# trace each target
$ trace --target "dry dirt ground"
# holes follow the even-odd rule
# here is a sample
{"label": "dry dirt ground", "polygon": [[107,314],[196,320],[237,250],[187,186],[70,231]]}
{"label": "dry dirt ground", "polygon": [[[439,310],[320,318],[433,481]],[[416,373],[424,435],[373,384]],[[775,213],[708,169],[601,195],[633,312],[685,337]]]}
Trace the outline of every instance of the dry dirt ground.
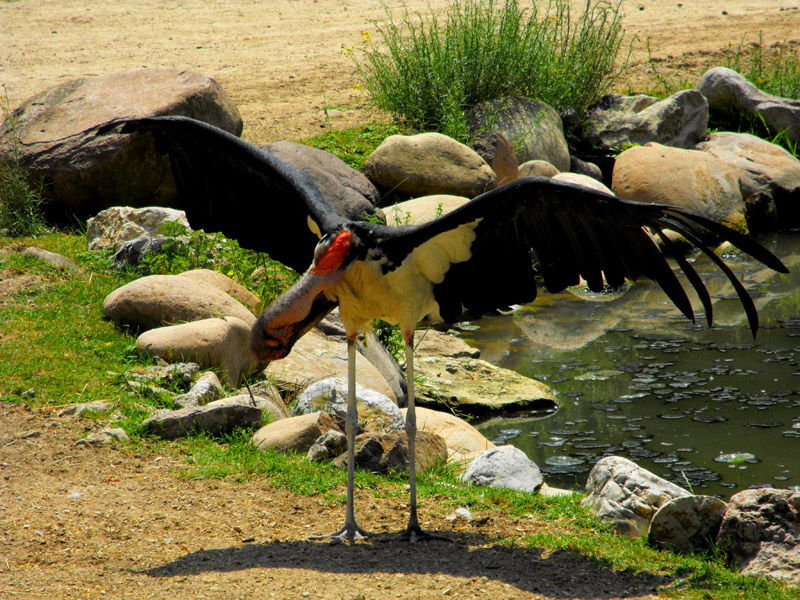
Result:
{"label": "dry dirt ground", "polygon": [[[583,598],[648,597],[665,582],[654,576],[635,576],[567,553],[499,547],[492,540],[532,534],[549,526],[533,516],[515,521],[499,516],[479,525],[455,526],[433,501],[422,507],[423,522],[430,529],[453,531],[455,543],[330,545],[306,541],[307,536],[339,527],[344,507],[272,488],[266,479],[240,483],[180,478],[180,457],[122,450],[74,447],[84,425],[16,405],[0,403],[0,598],[440,598]],[[377,116],[358,87],[354,66],[340,49],[361,44],[361,31],[372,31],[382,12],[378,0],[242,0],[235,2],[193,0],[122,2],[111,0],[0,0],[0,77],[11,108],[44,89],[78,76],[160,66],[194,69],[216,77],[237,103],[245,122],[245,138],[258,143],[309,137],[328,125],[337,128],[362,124]],[[794,38],[800,31],[798,0],[690,1],[637,0],[626,5],[625,29],[636,36],[629,87],[644,86],[646,44],[672,75],[693,82],[731,44],[761,36],[765,45]],[[358,501],[364,527],[377,531],[400,530],[406,521],[405,506],[361,490]],[[446,0],[408,0],[411,10],[446,7]],[[338,115],[326,124],[323,108],[336,108]]]}

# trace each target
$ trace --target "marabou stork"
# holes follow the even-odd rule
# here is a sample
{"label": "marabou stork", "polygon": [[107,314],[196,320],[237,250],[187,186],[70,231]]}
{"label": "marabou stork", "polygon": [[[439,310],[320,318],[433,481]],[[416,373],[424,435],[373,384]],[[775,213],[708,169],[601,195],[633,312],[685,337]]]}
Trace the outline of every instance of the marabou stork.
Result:
{"label": "marabou stork", "polygon": [[[246,247],[263,251],[301,272],[312,263],[295,285],[262,312],[251,333],[251,348],[262,360],[276,360],[286,356],[296,341],[338,305],[347,336],[349,388],[346,428],[348,443],[347,509],[343,529],[324,537],[353,541],[369,535],[356,524],[353,505],[354,434],[357,417],[355,390],[355,337],[377,318],[399,325],[404,339],[407,362],[410,517],[402,536],[412,541],[439,536],[422,531],[417,518],[415,478],[415,421],[413,348],[414,330],[420,321],[457,322],[467,315],[472,319],[496,308],[532,302],[537,294],[535,279],[539,276],[548,292],[558,292],[584,279],[592,291],[644,276],[656,281],[687,318],[694,320],[693,309],[684,289],[654,239],[658,238],[669,252],[673,246],[663,230],[675,230],[709,256],[731,281],[744,307],[753,335],[758,328],[758,312],[744,287],[727,266],[700,238],[707,234],[728,241],[776,271],[788,272],[780,260],[755,241],[722,225],[672,206],[637,203],[583,187],[540,177],[523,178],[483,194],[450,213],[420,225],[394,227],[343,218],[328,205],[311,178],[259,148],[210,125],[180,116],[125,120],[121,133],[150,132],[159,151],[168,154],[183,208],[192,227],[221,232]],[[679,252],[670,252],[701,300],[709,325],[712,321],[712,302],[701,278]]]}

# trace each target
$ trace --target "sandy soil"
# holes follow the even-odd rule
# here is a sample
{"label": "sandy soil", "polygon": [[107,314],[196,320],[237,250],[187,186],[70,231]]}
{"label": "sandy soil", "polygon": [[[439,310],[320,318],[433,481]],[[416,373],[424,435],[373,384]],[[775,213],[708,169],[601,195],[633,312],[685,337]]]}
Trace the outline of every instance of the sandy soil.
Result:
{"label": "sandy soil", "polygon": [[[338,109],[330,124],[336,128],[358,125],[374,116],[362,91],[354,87],[359,83],[351,59],[342,55],[342,47],[363,45],[361,31],[375,31],[374,21],[384,16],[379,0],[245,0],[234,2],[208,2],[201,0],[142,0],[133,4],[107,0],[0,0],[0,84],[4,84],[12,107],[44,89],[79,76],[109,73],[145,67],[168,67],[194,69],[214,76],[236,101],[245,122],[244,138],[260,144],[283,139],[295,140],[313,135],[326,125],[323,108]],[[760,32],[764,45],[800,37],[800,4],[795,0],[715,0],[700,2],[689,0],[638,0],[624,3],[625,28],[633,45],[632,73],[625,82],[635,87],[645,85],[644,68],[649,40],[652,56],[663,61],[664,70],[692,83],[729,43],[736,45],[743,39],[757,40]],[[446,8],[447,0],[407,0],[410,11]],[[574,2],[577,11],[583,2]]]}
{"label": "sandy soil", "polygon": [[[430,500],[421,508],[425,528],[452,531],[456,543],[432,542],[411,547],[401,544],[328,545],[306,541],[307,536],[339,527],[344,507],[318,498],[301,497],[273,488],[267,480],[239,483],[179,478],[180,458],[156,453],[74,447],[87,423],[54,418],[51,414],[0,403],[0,598],[388,598],[588,598],[648,597],[665,582],[652,575],[636,576],[566,553],[495,546],[494,542],[557,528],[557,524],[541,522],[536,516],[516,520],[495,516],[479,525],[456,525],[447,520],[445,509]],[[237,102],[245,122],[245,138],[258,143],[308,137],[326,127],[323,108],[338,109],[329,125],[338,128],[361,124],[376,116],[357,86],[354,66],[340,48],[361,44],[361,31],[375,29],[372,21],[383,15],[377,0],[287,0],[220,2],[194,0],[122,2],[107,0],[0,0],[0,77],[11,107],[44,89],[79,76],[158,66],[192,69],[214,75]],[[645,84],[646,41],[667,72],[692,82],[731,44],[761,36],[765,44],[791,39],[800,32],[800,13],[794,0],[709,1],[641,0],[627,4],[626,30],[634,35],[632,70],[625,84],[634,89]],[[374,531],[398,531],[406,521],[406,506],[369,490],[358,491],[362,525]],[[410,9],[443,8],[446,0],[408,0]]]}

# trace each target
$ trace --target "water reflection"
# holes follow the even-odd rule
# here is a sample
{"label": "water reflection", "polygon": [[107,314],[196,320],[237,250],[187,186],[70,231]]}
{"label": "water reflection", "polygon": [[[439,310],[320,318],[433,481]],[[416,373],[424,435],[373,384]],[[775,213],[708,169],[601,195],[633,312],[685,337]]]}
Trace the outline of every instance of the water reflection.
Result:
{"label": "water reflection", "polygon": [[[480,349],[485,360],[547,382],[558,395],[562,407],[550,415],[524,415],[487,421],[477,425],[492,441],[519,446],[539,465],[551,485],[582,488],[589,470],[598,459],[610,454],[625,456],[669,480],[700,493],[727,496],[741,487],[765,484],[783,488],[800,485],[800,236],[782,235],[763,241],[793,270],[789,276],[778,276],[752,262],[736,261],[734,269],[751,292],[759,310],[761,327],[754,344],[745,316],[730,284],[703,258],[693,264],[710,289],[714,305],[714,327],[706,327],[704,314],[697,312],[697,325],[685,320],[658,289],[649,284],[638,284],[621,297],[589,302],[569,293],[546,297],[512,316],[484,318],[461,336]],[[747,454],[745,461],[718,461],[720,455]],[[690,293],[695,308],[701,306]]]}

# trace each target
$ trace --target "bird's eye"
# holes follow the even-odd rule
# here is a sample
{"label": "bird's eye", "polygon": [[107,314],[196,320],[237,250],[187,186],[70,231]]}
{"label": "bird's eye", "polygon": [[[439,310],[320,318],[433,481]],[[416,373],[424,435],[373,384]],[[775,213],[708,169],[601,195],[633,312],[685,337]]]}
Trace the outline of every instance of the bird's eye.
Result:
{"label": "bird's eye", "polygon": [[314,253],[314,263],[318,262],[318,261],[328,249],[331,243],[332,239],[330,235],[331,234],[327,234],[321,238],[316,247]]}

